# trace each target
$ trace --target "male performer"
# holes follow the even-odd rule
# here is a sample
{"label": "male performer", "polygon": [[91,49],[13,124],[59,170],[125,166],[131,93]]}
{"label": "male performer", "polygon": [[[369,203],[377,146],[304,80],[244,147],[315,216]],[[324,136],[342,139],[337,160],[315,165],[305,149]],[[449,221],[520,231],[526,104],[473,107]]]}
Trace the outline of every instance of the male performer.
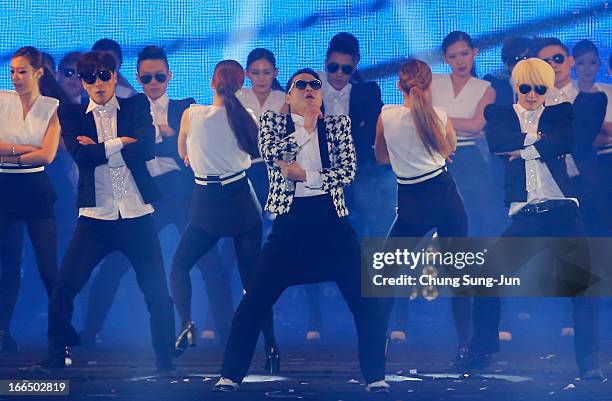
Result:
{"label": "male performer", "polygon": [[109,52],[115,58],[117,67],[117,83],[115,91],[115,96],[118,98],[128,98],[138,93],[122,74],[120,71],[123,60],[123,52],[121,47],[117,41],[108,38],[104,38],[95,42],[91,50],[94,51],[100,51]]}
{"label": "male performer", "polygon": [[[303,69],[296,72],[289,81],[286,90],[290,114],[281,116],[271,111],[262,114],[259,135],[259,149],[268,168],[270,191],[265,210],[278,215],[247,287],[245,295],[235,314],[224,358],[221,378],[214,388],[218,391],[235,391],[246,374],[250,364],[258,335],[268,312],[285,288],[293,285],[335,280],[354,317],[359,339],[359,361],[367,383],[367,390],[378,392],[389,390],[385,380],[385,324],[376,299],[360,297],[360,245],[355,232],[348,220],[348,211],[344,203],[343,188],[351,184],[355,175],[355,153],[350,132],[350,120],[345,116],[328,116],[323,119],[320,110],[323,97],[320,80],[316,72],[310,69]],[[287,186],[290,179],[296,185]],[[290,164],[287,160],[296,160]]]}
{"label": "male performer", "polygon": [[[166,92],[172,76],[165,51],[157,46],[147,46],[139,53],[137,63],[137,79],[149,101],[156,135],[155,158],[147,162],[147,167],[156,184],[163,192],[163,198],[153,204],[155,211],[153,216],[158,233],[168,225],[173,224],[181,234],[187,224],[190,199],[193,191],[194,179],[191,171],[179,157],[177,139],[182,113],[196,101],[192,98],[180,100],[170,100]],[[97,335],[101,329],[115,297],[122,277],[129,268],[127,261],[120,255],[116,253],[105,259],[93,281],[89,298],[84,330],[80,334],[83,343],[93,344]],[[219,331],[221,344],[227,340],[233,309],[229,279],[225,270],[221,266],[222,262],[216,246],[198,264],[207,285],[207,292],[213,315]]]}
{"label": "male performer", "polygon": [[[499,253],[494,249],[488,257],[493,261],[503,260],[510,269],[517,269],[545,247],[549,247],[556,253],[558,262],[555,280],[550,280],[549,285],[561,285],[554,293],[564,295],[581,295],[588,286],[591,278],[588,269],[582,269],[564,261],[562,250],[573,249],[583,257],[580,261],[589,267],[588,245],[585,240],[564,240],[563,237],[584,237],[585,233],[576,198],[566,169],[565,158],[570,149],[573,111],[570,103],[564,102],[557,105],[544,107],[545,94],[555,86],[555,71],[544,61],[534,58],[519,62],[513,70],[512,79],[519,102],[513,105],[489,105],[485,110],[487,141],[492,152],[505,156],[506,198],[512,222],[501,237],[543,237],[526,242],[520,250],[514,249],[503,251],[504,258],[493,257]],[[598,333],[595,302],[587,297],[572,297],[575,332],[575,354],[580,374],[584,379],[598,379],[603,377],[598,365]],[[483,368],[490,363],[491,353],[498,350],[497,327],[499,320],[499,306],[492,297],[487,309],[483,310],[470,345],[470,356],[464,365],[468,370]],[[496,263],[491,263],[491,269],[499,268]],[[549,237],[560,237],[553,241]],[[488,271],[493,277],[496,272]]]}
{"label": "male performer", "polygon": [[94,267],[111,252],[119,251],[126,255],[134,268],[150,314],[152,341],[156,353],[158,374],[165,376],[176,374],[173,367],[174,315],[165,277],[160,245],[151,214],[155,211],[150,204],[161,196],[146,166],[146,161],[154,157],[155,132],[152,122],[149,103],[145,95],[137,95],[129,99],[117,99],[114,92],[117,81],[115,58],[110,54],[105,52],[88,52],[77,62],[77,70],[90,99],[88,106],[68,104],[62,106],[59,113],[63,139],[79,170],[77,204],[79,208],[79,216],[75,233],[64,256],[60,273],[50,300],[49,309],[49,351],[47,359],[37,367],[45,371],[65,368],[65,348],[80,344],[79,338],[71,324],[74,298],[86,283]]}

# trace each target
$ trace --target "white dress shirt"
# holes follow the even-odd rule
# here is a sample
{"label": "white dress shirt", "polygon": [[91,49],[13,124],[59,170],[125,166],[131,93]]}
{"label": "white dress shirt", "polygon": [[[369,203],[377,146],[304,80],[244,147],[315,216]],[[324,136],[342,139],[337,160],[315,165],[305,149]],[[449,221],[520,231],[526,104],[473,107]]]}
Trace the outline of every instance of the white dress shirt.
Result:
{"label": "white dress shirt", "polygon": [[318,132],[316,126],[314,132],[310,133],[303,127],[304,121],[302,116],[295,114],[291,114],[295,127],[295,132],[291,134],[296,140],[299,150],[296,156],[296,160],[306,172],[306,181],[302,182],[296,182],[295,197],[305,197],[321,195],[327,193],[321,189],[322,187],[322,177],[321,173],[322,167],[318,136]]}
{"label": "white dress shirt", "polygon": [[98,105],[91,98],[86,113],[93,113],[99,143],[104,143],[107,163],[96,167],[94,172],[95,184],[96,207],[85,207],[79,209],[79,216],[83,216],[103,220],[116,220],[120,218],[134,218],[153,213],[154,209],[150,204],[145,204],[129,169],[125,164],[121,152],[123,145],[121,139],[117,137],[117,110],[121,107],[114,95],[106,105]]}
{"label": "white dress shirt", "polygon": [[[158,144],[162,142],[163,138],[159,128],[160,125],[168,125],[168,115],[169,99],[166,93],[156,100],[149,99],[153,123],[155,127],[156,139],[155,143]],[[172,171],[180,171],[180,168],[174,159],[170,157],[156,157],[154,159],[147,161],[147,168],[152,177],[157,177]]]}
{"label": "white dress shirt", "polygon": [[[546,164],[540,159],[540,155],[533,144],[539,141],[538,126],[540,118],[545,108],[542,106],[538,109],[534,111],[529,111],[525,109],[518,103],[514,105],[514,109],[519,119],[522,133],[526,133],[524,143],[525,147],[520,153],[525,162],[527,202],[513,202],[510,207],[509,212],[510,216],[515,214],[528,204],[535,204],[549,200],[570,199],[565,197],[553,177]],[[577,198],[570,198],[574,201],[578,204]]]}
{"label": "white dress shirt", "polygon": [[561,88],[554,87],[547,92],[545,100],[545,104],[548,106],[555,105],[565,102],[570,102],[572,105],[579,93],[579,90],[577,85],[574,81],[570,81],[568,84]]}
{"label": "white dress shirt", "polygon": [[350,97],[352,85],[349,83],[339,91],[329,84],[326,73],[322,72],[318,72],[323,85],[323,99],[326,115],[332,116],[341,115],[349,115],[350,101]]}

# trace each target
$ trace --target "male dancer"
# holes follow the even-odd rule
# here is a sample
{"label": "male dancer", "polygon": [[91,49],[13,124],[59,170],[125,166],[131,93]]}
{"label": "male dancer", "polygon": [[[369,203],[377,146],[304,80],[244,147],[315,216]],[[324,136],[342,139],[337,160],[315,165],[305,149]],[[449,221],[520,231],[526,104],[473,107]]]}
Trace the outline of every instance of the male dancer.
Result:
{"label": "male dancer", "polygon": [[[187,224],[189,205],[193,190],[194,180],[192,172],[179,157],[177,139],[182,113],[196,101],[192,98],[180,100],[170,100],[166,92],[172,76],[165,51],[157,46],[147,46],[138,54],[137,69],[137,79],[149,101],[156,135],[155,158],[147,162],[147,168],[157,185],[163,192],[162,199],[154,203],[155,212],[153,216],[158,233],[168,225],[173,224],[181,234]],[[83,343],[93,344],[107,316],[118,289],[121,279],[130,267],[120,254],[114,253],[105,259],[93,281],[89,298],[84,330],[80,334]],[[221,344],[224,345],[229,331],[233,309],[229,280],[225,269],[221,267],[221,259],[216,246],[198,264],[207,285],[207,292],[213,315],[219,331]],[[177,351],[183,351],[180,346]]]}
{"label": "male dancer", "polygon": [[77,70],[90,99],[88,106],[68,104],[62,106],[59,113],[63,139],[79,170],[79,179],[77,201],[79,216],[76,230],[64,257],[60,273],[49,303],[49,353],[45,361],[35,367],[43,372],[65,368],[65,348],[80,344],[79,338],[71,323],[74,298],[87,282],[94,267],[111,252],[120,251],[128,257],[135,271],[149,311],[153,346],[156,352],[158,373],[162,376],[176,375],[173,365],[174,315],[164,272],[160,245],[151,216],[154,210],[151,203],[160,198],[160,193],[146,167],[146,161],[154,157],[155,132],[152,122],[149,103],[145,95],[137,95],[129,99],[119,99],[114,95],[117,81],[115,58],[110,54],[105,52],[88,52],[77,62]]}
{"label": "male dancer", "polygon": [[[354,316],[359,339],[359,361],[370,392],[387,392],[389,387],[385,380],[385,324],[376,299],[360,297],[360,245],[355,231],[348,221],[348,211],[344,203],[343,188],[351,184],[355,176],[355,153],[350,132],[350,119],[345,116],[328,116],[323,119],[321,113],[322,94],[320,80],[316,72],[310,69],[302,69],[293,74],[286,88],[286,102],[289,106],[290,115],[281,115],[268,111],[262,115],[259,133],[259,149],[268,168],[270,191],[265,210],[278,215],[246,289],[246,293],[235,314],[219,382],[213,388],[217,391],[235,391],[246,374],[250,364],[259,333],[268,312],[285,288],[293,285],[326,281],[336,282]],[[290,165],[285,159],[296,159]]]}

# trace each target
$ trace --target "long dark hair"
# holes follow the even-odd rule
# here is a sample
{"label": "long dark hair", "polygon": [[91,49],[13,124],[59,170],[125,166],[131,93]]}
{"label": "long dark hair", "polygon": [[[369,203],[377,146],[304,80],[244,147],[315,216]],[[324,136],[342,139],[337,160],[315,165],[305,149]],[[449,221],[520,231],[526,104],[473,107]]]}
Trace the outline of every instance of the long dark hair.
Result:
{"label": "long dark hair", "polygon": [[40,78],[38,84],[40,93],[45,96],[56,98],[61,102],[65,101],[66,97],[62,89],[55,79],[52,71],[44,65],[44,59],[42,53],[34,47],[30,46],[26,46],[19,49],[13,54],[12,58],[22,57],[26,58],[33,69],[43,69],[43,74]]}
{"label": "long dark hair", "polygon": [[427,150],[431,155],[435,151],[445,157],[450,153],[450,147],[442,130],[440,119],[433,108],[431,101],[425,92],[432,82],[432,73],[430,67],[421,60],[411,59],[402,64],[399,74],[400,78],[400,85],[403,91],[409,95],[412,102],[411,113],[419,136]]}
{"label": "long dark hair", "polygon": [[244,107],[234,94],[243,86],[245,74],[242,67],[236,60],[224,60],[216,64],[213,75],[212,84],[219,96],[223,99],[228,118],[229,124],[236,137],[239,147],[253,157],[259,157],[258,144],[257,145],[258,128],[252,116]]}
{"label": "long dark hair", "polygon": [[[464,42],[468,45],[470,49],[474,49],[474,45],[472,39],[470,35],[464,32],[460,31],[451,32],[443,39],[442,46],[443,53],[446,54],[449,47],[454,44],[458,42]],[[471,71],[471,76],[477,77],[476,68],[475,62],[474,61]]]}
{"label": "long dark hair", "polygon": [[[247,58],[246,69],[248,70],[251,64],[256,61],[261,60],[265,60],[271,63],[274,68],[276,68],[276,59],[274,55],[270,50],[263,48],[255,48],[248,54]],[[273,90],[283,90],[277,78],[274,78],[271,88]]]}

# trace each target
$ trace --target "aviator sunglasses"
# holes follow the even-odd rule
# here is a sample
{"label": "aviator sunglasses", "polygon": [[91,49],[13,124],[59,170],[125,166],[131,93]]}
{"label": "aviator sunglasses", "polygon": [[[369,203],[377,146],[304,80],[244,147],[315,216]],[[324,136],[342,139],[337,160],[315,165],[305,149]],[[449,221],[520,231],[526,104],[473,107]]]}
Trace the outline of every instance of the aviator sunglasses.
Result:
{"label": "aviator sunglasses", "polygon": [[558,65],[562,64],[565,62],[566,56],[560,53],[554,55],[550,58],[543,58],[542,60],[549,64],[553,64],[551,63],[553,62]]}
{"label": "aviator sunglasses", "polygon": [[79,74],[79,77],[88,84],[94,84],[98,78],[103,82],[107,82],[111,79],[113,75],[113,71],[107,70],[100,70],[95,73],[83,74]]}
{"label": "aviator sunglasses", "polygon": [[288,93],[295,87],[299,90],[305,90],[308,85],[312,88],[311,89],[316,91],[320,89],[322,85],[321,81],[317,79],[316,79],[309,81],[298,79],[293,82],[288,92]]}
{"label": "aviator sunglasses", "polygon": [[536,85],[532,86],[528,84],[523,84],[519,85],[519,91],[520,93],[525,95],[529,93],[533,90],[534,90],[536,94],[542,96],[543,94],[544,96],[547,91],[547,87],[543,85]]}
{"label": "aviator sunglasses", "polygon": [[345,65],[340,65],[337,63],[333,62],[333,63],[328,64],[326,68],[329,73],[336,73],[340,68],[344,74],[346,75],[350,75],[354,72],[354,67],[350,65],[344,64]]}
{"label": "aviator sunglasses", "polygon": [[145,74],[141,76],[140,75],[140,80],[144,85],[148,84],[152,82],[153,78],[159,83],[164,83],[167,79],[167,74],[161,73],[157,73],[152,75],[150,74]]}

